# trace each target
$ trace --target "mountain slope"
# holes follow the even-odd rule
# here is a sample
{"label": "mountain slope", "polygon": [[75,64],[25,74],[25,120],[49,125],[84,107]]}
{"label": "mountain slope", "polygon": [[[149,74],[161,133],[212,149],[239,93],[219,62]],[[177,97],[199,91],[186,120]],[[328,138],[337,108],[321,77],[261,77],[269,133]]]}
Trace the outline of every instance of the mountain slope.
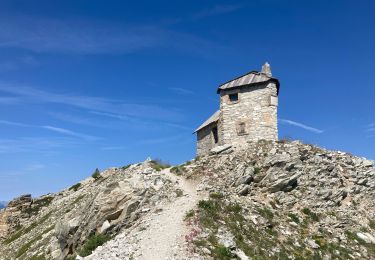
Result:
{"label": "mountain slope", "polygon": [[49,194],[36,199],[26,195],[10,202],[8,208],[0,211],[0,259],[73,259],[77,254],[88,259],[246,259],[254,258],[267,259],[373,259],[375,255],[375,172],[373,162],[346,153],[330,151],[298,142],[260,142],[250,144],[246,149],[229,149],[220,153],[197,158],[182,165],[170,168],[156,162],[150,161],[120,168],[112,168],[56,194]]}

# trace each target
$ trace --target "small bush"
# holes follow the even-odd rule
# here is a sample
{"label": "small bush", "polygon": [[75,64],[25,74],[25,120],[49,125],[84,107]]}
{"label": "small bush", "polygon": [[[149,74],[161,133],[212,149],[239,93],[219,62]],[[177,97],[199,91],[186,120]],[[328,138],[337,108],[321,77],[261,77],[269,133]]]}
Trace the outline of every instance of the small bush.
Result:
{"label": "small bush", "polygon": [[236,204],[231,204],[226,206],[226,208],[225,208],[227,212],[234,213],[236,214],[241,212],[242,208],[239,204],[235,203]]}
{"label": "small bush", "polygon": [[183,191],[180,189],[176,189],[175,192],[177,196],[178,197],[184,196],[183,195]]}
{"label": "small bush", "polygon": [[313,212],[308,208],[303,208],[302,212],[306,215],[310,217],[313,221],[319,221],[319,217],[318,214],[317,214]]}
{"label": "small bush", "polygon": [[263,217],[266,219],[270,220],[273,219],[274,215],[272,211],[269,209],[265,207],[263,208],[258,209],[258,213]]}
{"label": "small bush", "polygon": [[22,245],[20,249],[16,252],[15,257],[18,258],[20,257],[28,251],[32,245],[33,245],[38,241],[41,239],[42,239],[42,235],[40,235],[36,237],[30,241]]}
{"label": "small bush", "polygon": [[255,167],[254,169],[254,173],[255,175],[260,173],[260,169],[261,170],[259,167]]}
{"label": "small bush", "polygon": [[183,166],[174,166],[176,167],[172,167],[170,171],[178,176],[179,176],[183,175],[186,171],[185,167]]}
{"label": "small bush", "polygon": [[159,159],[155,159],[151,161],[151,166],[154,170],[159,171],[161,171],[162,170],[170,167],[170,164]]}
{"label": "small bush", "polygon": [[86,242],[84,244],[79,252],[79,255],[84,257],[90,255],[97,247],[102,245],[106,242],[112,238],[108,235],[98,234],[96,235],[90,236]]}
{"label": "small bush", "polygon": [[212,254],[215,260],[216,259],[224,260],[228,260],[232,259],[232,255],[229,249],[222,245],[218,245],[213,249]]}
{"label": "small bush", "polygon": [[123,170],[124,170],[128,169],[131,165],[132,164],[127,164],[129,165],[126,165],[120,168]]}
{"label": "small bush", "polygon": [[371,229],[375,229],[375,220],[369,220],[369,226]]}
{"label": "small bush", "polygon": [[216,209],[217,207],[213,201],[209,200],[200,200],[198,203],[198,207],[207,211],[211,211]]}
{"label": "small bush", "polygon": [[30,258],[30,260],[46,260],[45,256],[43,254],[41,255],[35,255]]}
{"label": "small bush", "polygon": [[69,190],[73,190],[76,191],[81,187],[81,183],[78,183],[74,185],[69,188]]}
{"label": "small bush", "polygon": [[186,220],[194,216],[195,214],[195,210],[191,209],[193,210],[188,210],[190,211],[186,212],[185,216],[185,220]]}
{"label": "small bush", "polygon": [[218,200],[223,198],[225,196],[221,193],[213,192],[209,194],[209,196],[210,198]]}
{"label": "small bush", "polygon": [[289,212],[288,216],[292,221],[298,224],[300,223],[300,219],[299,218],[296,214],[290,213]]}
{"label": "small bush", "polygon": [[96,168],[96,169],[92,175],[92,177],[96,180],[97,180],[101,177],[100,172],[98,168]]}
{"label": "small bush", "polygon": [[33,215],[34,215],[38,214],[41,208],[49,205],[53,199],[54,198],[50,196],[46,196],[46,197],[39,199],[34,200],[30,207],[22,211],[26,213],[28,214]]}

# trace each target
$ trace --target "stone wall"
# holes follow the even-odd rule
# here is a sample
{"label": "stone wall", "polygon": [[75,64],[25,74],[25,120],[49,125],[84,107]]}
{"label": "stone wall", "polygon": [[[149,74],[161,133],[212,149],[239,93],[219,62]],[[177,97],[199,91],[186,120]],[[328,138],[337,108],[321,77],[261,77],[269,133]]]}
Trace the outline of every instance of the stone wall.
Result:
{"label": "stone wall", "polygon": [[[221,91],[220,103],[221,117],[221,124],[222,140],[224,144],[242,145],[247,143],[247,141],[254,141],[262,139],[271,140],[278,140],[277,117],[277,89],[274,83],[268,83],[254,87],[243,87],[239,89],[227,90]],[[238,101],[230,103],[228,94],[232,94],[233,93],[238,93]],[[246,130],[244,132],[240,130]]]}
{"label": "stone wall", "polygon": [[218,135],[219,143],[215,144],[212,132],[212,128],[218,125],[212,124],[205,127],[197,132],[197,153],[198,157],[200,155],[207,154],[210,150],[211,149],[218,145],[219,145],[221,138],[222,140],[220,128],[218,126]]}

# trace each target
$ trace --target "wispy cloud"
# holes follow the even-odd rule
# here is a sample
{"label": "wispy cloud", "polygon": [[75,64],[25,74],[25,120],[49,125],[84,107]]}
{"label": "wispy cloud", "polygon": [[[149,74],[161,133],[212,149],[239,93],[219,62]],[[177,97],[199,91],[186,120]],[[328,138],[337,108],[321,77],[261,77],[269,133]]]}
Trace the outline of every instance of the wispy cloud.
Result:
{"label": "wispy cloud", "polygon": [[51,153],[53,150],[53,154],[58,148],[67,147],[74,147],[81,144],[75,139],[64,137],[51,137],[45,138],[23,137],[25,138],[9,139],[0,139],[0,154],[23,153],[23,152],[44,153]]}
{"label": "wispy cloud", "polygon": [[42,128],[55,132],[65,135],[76,137],[86,140],[91,141],[100,139],[98,137],[94,137],[94,136],[87,135],[73,131],[67,129],[51,126],[42,126]]}
{"label": "wispy cloud", "polygon": [[0,71],[8,71],[15,70],[21,67],[26,66],[33,67],[39,65],[39,63],[34,56],[22,56],[20,57],[16,57],[12,59],[10,59],[0,60]]}
{"label": "wispy cloud", "polygon": [[183,88],[172,87],[167,89],[169,89],[169,90],[179,93],[179,94],[190,95],[194,94],[194,92],[190,90]]}
{"label": "wispy cloud", "polygon": [[61,104],[91,111],[97,111],[103,113],[109,113],[120,114],[117,112],[121,111],[121,117],[128,117],[148,119],[158,120],[173,121],[175,122],[183,119],[183,114],[178,112],[172,108],[165,108],[155,105],[128,103],[122,102],[117,100],[95,97],[70,94],[59,94],[41,90],[36,88],[5,84],[0,83],[0,91],[16,95],[20,98],[22,97],[25,103],[50,103]]}
{"label": "wispy cloud", "polygon": [[18,104],[20,103],[20,99],[19,98],[11,97],[0,97],[0,105],[11,105]]}
{"label": "wispy cloud", "polygon": [[100,148],[105,151],[112,151],[123,150],[129,148],[126,146],[109,146],[105,147]]}
{"label": "wispy cloud", "polygon": [[165,137],[149,139],[145,140],[141,140],[140,142],[141,144],[145,144],[149,145],[154,144],[169,143],[177,141],[182,139],[186,139],[188,137],[185,135],[174,135],[176,136]]}
{"label": "wispy cloud", "polygon": [[66,135],[79,138],[85,140],[90,141],[99,140],[100,138],[93,136],[88,135],[77,132],[63,128],[52,126],[44,125],[46,126],[41,126],[28,124],[17,122],[4,120],[0,120],[0,124],[4,125],[20,127],[46,129],[46,130],[59,133],[63,135]]}
{"label": "wispy cloud", "polygon": [[0,120],[0,124],[5,125],[13,126],[22,127],[34,127],[34,126],[18,122],[4,120]]}
{"label": "wispy cloud", "polygon": [[[150,48],[170,48],[186,50],[201,53],[207,52],[218,47],[216,43],[201,38],[197,36],[172,30],[156,24],[151,24],[142,25],[118,23],[106,21],[99,21],[76,19],[57,19],[20,15],[6,16],[2,15],[0,18],[0,47],[27,49],[36,52],[49,52],[83,54],[124,54]],[[224,11],[224,8],[217,8],[216,12]],[[200,15],[210,15],[210,11],[208,13]]]}
{"label": "wispy cloud", "polygon": [[302,123],[286,119],[280,119],[279,121],[282,123],[289,125],[295,126],[306,130],[315,133],[320,134],[324,132],[324,130],[323,130],[306,125]]}

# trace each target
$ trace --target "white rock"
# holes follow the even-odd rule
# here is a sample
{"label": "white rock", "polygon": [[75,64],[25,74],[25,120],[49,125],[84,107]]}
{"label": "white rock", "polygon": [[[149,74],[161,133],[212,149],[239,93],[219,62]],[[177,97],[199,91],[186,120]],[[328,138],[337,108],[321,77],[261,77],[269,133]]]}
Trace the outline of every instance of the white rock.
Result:
{"label": "white rock", "polygon": [[110,227],[111,225],[107,219],[105,222],[104,221],[100,229],[100,233],[102,233]]}
{"label": "white rock", "polygon": [[367,243],[370,243],[375,244],[375,237],[368,233],[364,233],[358,232],[357,234],[358,238],[362,239],[363,240]]}

